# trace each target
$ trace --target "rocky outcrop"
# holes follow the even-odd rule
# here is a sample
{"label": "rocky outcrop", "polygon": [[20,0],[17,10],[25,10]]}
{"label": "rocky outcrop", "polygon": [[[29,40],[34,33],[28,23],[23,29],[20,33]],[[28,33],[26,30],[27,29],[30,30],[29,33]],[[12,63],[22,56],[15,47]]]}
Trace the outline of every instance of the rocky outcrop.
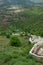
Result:
{"label": "rocky outcrop", "polygon": [[[39,41],[36,42],[38,43],[35,43],[35,44],[32,49],[31,49],[29,53],[34,56],[38,58],[43,58],[43,47],[42,49],[43,43],[43,37],[42,39],[41,36]],[[33,43],[35,40],[34,38],[34,40]],[[31,40],[32,40],[32,39],[31,38]],[[31,41],[30,40],[30,42],[31,42]]]}

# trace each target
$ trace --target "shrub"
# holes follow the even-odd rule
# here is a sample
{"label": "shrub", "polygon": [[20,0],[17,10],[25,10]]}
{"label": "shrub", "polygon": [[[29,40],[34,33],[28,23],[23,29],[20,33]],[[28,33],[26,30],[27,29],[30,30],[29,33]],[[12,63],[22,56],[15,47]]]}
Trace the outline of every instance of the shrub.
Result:
{"label": "shrub", "polygon": [[10,38],[10,34],[6,34],[6,37],[9,38]]}
{"label": "shrub", "polygon": [[24,35],[28,37],[28,33],[24,33],[26,34]]}
{"label": "shrub", "polygon": [[20,36],[23,36],[23,33],[21,33]]}
{"label": "shrub", "polygon": [[1,61],[2,59],[4,63],[5,63],[11,60],[12,57],[11,56],[6,54],[2,54],[0,57]]}
{"label": "shrub", "polygon": [[10,41],[11,46],[17,46],[17,47],[21,45],[21,43],[18,37],[14,36],[11,36]]}
{"label": "shrub", "polygon": [[43,37],[43,32],[42,33],[41,31],[40,36]]}
{"label": "shrub", "polygon": [[0,35],[5,35],[6,34],[5,31],[1,31]]}
{"label": "shrub", "polygon": [[30,43],[32,42],[28,41],[29,44],[32,44]]}

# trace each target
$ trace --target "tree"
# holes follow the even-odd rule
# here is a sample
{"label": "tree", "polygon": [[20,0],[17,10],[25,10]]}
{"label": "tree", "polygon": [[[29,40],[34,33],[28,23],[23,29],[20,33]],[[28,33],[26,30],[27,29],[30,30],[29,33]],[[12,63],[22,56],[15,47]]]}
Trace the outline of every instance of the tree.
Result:
{"label": "tree", "polygon": [[11,36],[10,41],[11,46],[16,46],[17,47],[21,45],[21,43],[18,37],[14,36]]}

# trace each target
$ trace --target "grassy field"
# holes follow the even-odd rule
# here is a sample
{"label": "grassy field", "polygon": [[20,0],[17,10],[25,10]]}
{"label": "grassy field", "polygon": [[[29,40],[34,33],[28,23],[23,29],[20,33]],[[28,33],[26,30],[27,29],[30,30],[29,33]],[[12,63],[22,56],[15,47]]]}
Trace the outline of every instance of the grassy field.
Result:
{"label": "grassy field", "polygon": [[34,46],[31,44],[29,44],[29,42],[28,38],[24,37],[19,36],[21,37],[17,37],[19,38],[21,42],[21,46],[20,47],[10,46],[9,40],[11,39],[9,39],[4,36],[0,36],[0,65],[43,65],[43,62],[39,62],[36,58],[32,57],[29,53],[30,49]]}

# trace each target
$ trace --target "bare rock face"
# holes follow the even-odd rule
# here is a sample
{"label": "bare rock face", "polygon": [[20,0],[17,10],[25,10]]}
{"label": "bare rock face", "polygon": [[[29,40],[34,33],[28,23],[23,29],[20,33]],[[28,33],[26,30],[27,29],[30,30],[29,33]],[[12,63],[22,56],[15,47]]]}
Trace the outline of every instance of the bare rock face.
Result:
{"label": "bare rock face", "polygon": [[38,44],[34,50],[34,54],[37,54],[41,46],[39,45]]}
{"label": "bare rock face", "polygon": [[37,54],[41,56],[43,56],[43,48],[40,48],[40,49]]}

